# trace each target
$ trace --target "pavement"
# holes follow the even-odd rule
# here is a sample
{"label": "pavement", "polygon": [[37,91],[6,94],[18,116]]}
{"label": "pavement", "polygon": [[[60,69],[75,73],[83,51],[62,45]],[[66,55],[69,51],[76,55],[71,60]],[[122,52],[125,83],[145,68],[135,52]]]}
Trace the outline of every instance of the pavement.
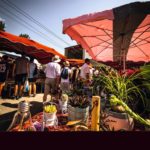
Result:
{"label": "pavement", "polygon": [[[10,99],[0,99],[0,131],[6,131],[12,121],[13,117],[17,110],[18,104],[20,101],[25,100],[29,101],[31,105],[30,107],[30,111],[32,116],[42,111],[43,103],[42,104],[43,100],[43,92],[42,94],[38,94],[34,97],[23,97],[18,100]],[[51,98],[50,97],[49,95],[47,99]]]}

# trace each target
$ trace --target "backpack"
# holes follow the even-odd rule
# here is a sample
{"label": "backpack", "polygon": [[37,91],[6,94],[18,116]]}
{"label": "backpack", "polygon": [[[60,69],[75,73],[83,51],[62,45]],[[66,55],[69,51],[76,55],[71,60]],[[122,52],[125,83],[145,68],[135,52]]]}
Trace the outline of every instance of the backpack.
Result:
{"label": "backpack", "polygon": [[66,79],[68,78],[68,69],[64,68],[61,73],[61,78]]}

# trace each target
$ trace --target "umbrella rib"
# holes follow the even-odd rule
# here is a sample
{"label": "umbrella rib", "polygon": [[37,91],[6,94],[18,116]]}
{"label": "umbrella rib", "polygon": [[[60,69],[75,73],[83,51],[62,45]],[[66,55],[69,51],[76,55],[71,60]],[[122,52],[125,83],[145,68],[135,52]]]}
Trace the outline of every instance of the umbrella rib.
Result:
{"label": "umbrella rib", "polygon": [[145,33],[145,30],[146,32],[149,28],[150,30],[150,27],[148,27],[148,28],[144,30],[141,34],[134,39],[130,44],[132,43]]}
{"label": "umbrella rib", "polygon": [[97,54],[93,57],[95,58],[106,49],[110,46],[109,45],[107,46],[103,49]]}
{"label": "umbrella rib", "polygon": [[[134,34],[137,33],[141,33],[143,31],[135,31]],[[150,32],[150,30],[146,31],[144,32]],[[138,27],[138,29],[139,29],[139,28]]]}
{"label": "umbrella rib", "polygon": [[102,44],[103,43],[107,43],[111,45],[112,45],[112,44],[108,42],[106,42],[112,39],[109,39],[106,41],[100,38],[96,36],[83,36],[83,38],[89,37],[94,38],[96,38],[104,42],[100,43]]}
{"label": "umbrella rib", "polygon": [[98,37],[94,37],[102,41],[104,42],[102,43],[106,43],[112,45],[111,43],[107,42],[108,41],[112,39],[109,39],[106,41]]}
{"label": "umbrella rib", "polygon": [[139,41],[135,44],[142,43],[140,42],[145,41],[149,43],[150,41],[146,39],[150,38],[150,36],[146,37],[148,38],[143,39],[141,38],[137,38],[141,41]]}
{"label": "umbrella rib", "polygon": [[139,45],[138,47],[133,41],[133,43],[144,55],[149,58],[149,57],[140,47],[139,49]]}
{"label": "umbrella rib", "polygon": [[[150,41],[146,41],[146,42],[138,45],[136,46],[140,46],[150,43]],[[131,45],[133,46],[129,46],[132,48],[137,47],[135,46]],[[137,44],[136,42],[135,44]]]}
{"label": "umbrella rib", "polygon": [[[124,34],[128,34],[132,32],[137,33],[142,33],[137,31],[134,32],[134,29],[130,29],[132,30],[127,30],[129,31]],[[150,24],[147,24],[143,26],[136,29],[141,29],[147,27],[145,26],[150,26]],[[148,31],[147,30],[147,29],[143,32],[150,32]]]}
{"label": "umbrella rib", "polygon": [[[148,24],[147,24],[136,29],[140,29],[145,28],[145,27],[150,25],[150,23]],[[129,32],[132,31],[134,30],[129,30]]]}
{"label": "umbrella rib", "polygon": [[106,32],[107,31],[111,31],[112,33],[112,30],[105,29],[101,28],[91,25],[85,24],[81,24],[83,25],[93,27],[101,30],[107,35],[111,38],[113,37],[109,36],[111,35]]}
{"label": "umbrella rib", "polygon": [[104,48],[107,48],[105,47],[110,48],[114,48],[112,47],[104,46],[100,45],[100,43],[94,46],[89,47],[91,48],[95,48],[94,47],[100,46]]}
{"label": "umbrella rib", "polygon": [[81,37],[94,37],[103,36],[107,36],[103,34],[104,35],[99,35],[101,34],[97,35],[87,35],[89,36],[86,35]]}
{"label": "umbrella rib", "polygon": [[[130,30],[124,34],[126,35],[134,31],[133,29],[131,30]],[[147,29],[141,33],[140,31],[141,35],[139,37],[145,32],[150,32],[150,31],[146,31],[150,28]],[[139,28],[138,29],[144,28],[145,27],[149,25],[150,25],[150,24],[148,24]],[[121,37],[119,35],[114,41],[114,42],[119,38]],[[138,32],[133,32],[136,33],[140,33]],[[118,33],[116,32],[114,31],[114,33]],[[137,36],[137,38],[138,38],[138,37]],[[135,40],[136,40],[136,39],[135,38]],[[131,44],[131,43],[130,42],[130,44]]]}
{"label": "umbrella rib", "polygon": [[[83,36],[83,38],[89,37],[94,38],[96,38],[102,41],[104,42],[102,42],[90,47],[91,48],[95,47],[101,44],[106,43],[110,45],[113,45],[107,41],[112,40],[110,39],[109,39],[106,41],[96,36]],[[103,45],[102,47],[104,47]]]}
{"label": "umbrella rib", "polygon": [[101,29],[105,32],[106,36],[107,34],[109,38],[110,36],[111,40],[113,37],[111,37],[109,33],[106,33],[108,32],[104,29]]}

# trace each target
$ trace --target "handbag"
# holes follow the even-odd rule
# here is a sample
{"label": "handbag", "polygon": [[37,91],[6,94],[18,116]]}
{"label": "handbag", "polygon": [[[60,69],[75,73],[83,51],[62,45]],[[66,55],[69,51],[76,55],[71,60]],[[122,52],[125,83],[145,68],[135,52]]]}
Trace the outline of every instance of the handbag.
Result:
{"label": "handbag", "polygon": [[28,92],[29,90],[29,81],[27,79],[24,84],[24,92]]}

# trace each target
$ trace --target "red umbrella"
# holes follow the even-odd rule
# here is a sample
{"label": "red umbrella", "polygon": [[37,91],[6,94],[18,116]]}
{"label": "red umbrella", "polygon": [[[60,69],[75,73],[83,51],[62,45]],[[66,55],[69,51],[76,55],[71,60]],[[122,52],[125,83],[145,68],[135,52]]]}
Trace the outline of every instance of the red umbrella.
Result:
{"label": "red umbrella", "polygon": [[[82,46],[89,54],[94,60],[101,61],[123,61],[127,60],[138,61],[150,61],[150,6],[150,2],[134,2],[136,3],[131,3],[123,6],[101,12],[93,13],[70,19],[63,20],[63,33],[67,34],[73,39],[77,41],[77,43],[82,45]],[[124,64],[124,70],[125,68],[125,63]]]}

